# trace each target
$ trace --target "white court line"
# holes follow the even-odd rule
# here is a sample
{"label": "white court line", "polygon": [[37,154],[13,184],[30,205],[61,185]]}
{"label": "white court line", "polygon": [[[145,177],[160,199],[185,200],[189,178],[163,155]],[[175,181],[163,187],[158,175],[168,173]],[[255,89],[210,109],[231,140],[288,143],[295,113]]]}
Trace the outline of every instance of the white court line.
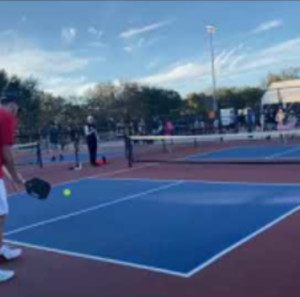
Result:
{"label": "white court line", "polygon": [[259,186],[280,187],[284,187],[284,186],[288,187],[292,186],[296,187],[300,187],[299,183],[266,183],[254,182],[232,181],[205,180],[197,179],[179,179],[181,180],[175,179],[164,179],[146,178],[124,177],[108,178],[102,178],[94,177],[90,179],[93,179],[107,181],[121,181],[152,182],[156,183],[161,182],[172,182],[181,181],[187,183],[211,184],[237,185],[254,186]]}
{"label": "white court line", "polygon": [[176,186],[185,182],[181,181],[177,181],[170,184],[158,187],[142,192],[127,196],[109,202],[103,203],[77,211],[73,212],[53,218],[42,221],[22,227],[9,231],[4,233],[4,236],[8,236],[35,228],[49,224],[59,221],[71,218],[72,217],[84,214],[89,212],[94,211],[114,205],[118,204],[144,196]]}
{"label": "white court line", "polygon": [[[274,226],[293,214],[300,210],[300,205],[290,211],[286,213],[249,235],[232,245],[222,251],[203,263],[193,269],[187,273],[183,273],[177,272],[170,270],[157,268],[151,266],[135,264],[128,262],[124,261],[120,261],[108,258],[97,257],[79,253],[75,253],[61,250],[34,245],[29,244],[16,241],[6,240],[6,242],[23,246],[37,249],[45,251],[53,252],[65,255],[78,257],[88,259],[106,262],[135,268],[144,269],[156,272],[187,278],[191,277],[198,273],[205,268],[215,262],[235,249],[241,246],[260,234]],[[170,187],[175,186],[183,182],[190,182],[188,181],[176,181],[178,182],[164,187]],[[216,183],[233,184],[230,182],[210,182],[202,181],[205,183]],[[140,181],[144,181],[148,179],[136,179]],[[267,184],[265,185],[276,186],[276,184]],[[136,180],[134,179],[126,178],[125,180]],[[282,184],[285,185],[290,185],[295,186],[295,184]],[[162,187],[161,187],[156,189],[157,192]],[[196,182],[200,182],[197,179]],[[143,195],[148,195],[144,193]]]}
{"label": "white court line", "polygon": [[273,158],[282,156],[286,154],[300,150],[300,149],[299,145],[298,147],[286,150],[282,152],[271,155],[267,157],[264,158],[266,159],[273,159]]}
{"label": "white court line", "polygon": [[249,241],[258,235],[269,229],[293,214],[300,210],[300,205],[297,206],[297,207],[286,213],[262,227],[257,230],[249,235],[240,240],[234,244],[225,249],[208,260],[198,266],[186,274],[186,277],[191,277],[196,274],[222,257],[226,255],[235,249],[241,246]]}
{"label": "white court line", "polygon": [[106,263],[115,264],[127,267],[140,269],[147,270],[153,272],[163,273],[163,274],[175,276],[185,278],[187,277],[185,273],[182,273],[175,271],[167,269],[159,268],[151,266],[139,264],[137,264],[130,262],[125,261],[117,260],[110,258],[94,256],[86,254],[74,252],[67,251],[59,249],[46,247],[37,245],[30,244],[22,242],[11,240],[5,240],[6,243],[20,246],[34,249],[46,252],[50,252],[59,254],[67,256],[73,257],[90,260],[98,261]]}

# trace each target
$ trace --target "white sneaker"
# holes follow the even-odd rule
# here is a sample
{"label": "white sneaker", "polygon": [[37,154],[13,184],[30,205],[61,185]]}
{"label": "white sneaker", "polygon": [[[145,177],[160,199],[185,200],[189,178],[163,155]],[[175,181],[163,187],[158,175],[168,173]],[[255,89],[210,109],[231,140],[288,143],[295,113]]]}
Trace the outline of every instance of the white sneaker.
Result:
{"label": "white sneaker", "polygon": [[0,283],[3,282],[7,281],[12,278],[13,278],[15,274],[14,271],[10,270],[0,270]]}
{"label": "white sneaker", "polygon": [[15,259],[21,256],[22,254],[22,249],[18,248],[11,248],[6,245],[3,245],[0,249],[0,256],[2,256],[7,261]]}

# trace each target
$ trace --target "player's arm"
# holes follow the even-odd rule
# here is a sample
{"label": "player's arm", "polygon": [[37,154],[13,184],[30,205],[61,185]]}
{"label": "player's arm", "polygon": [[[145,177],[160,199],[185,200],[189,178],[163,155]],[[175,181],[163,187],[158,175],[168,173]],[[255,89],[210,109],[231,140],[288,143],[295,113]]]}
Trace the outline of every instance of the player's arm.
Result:
{"label": "player's arm", "polygon": [[11,146],[9,145],[4,145],[3,148],[3,157],[5,169],[5,171],[4,171],[8,177],[9,178],[10,178],[15,182],[19,184],[23,184],[24,182],[22,178],[18,172],[17,172],[14,159]]}
{"label": "player's arm", "polygon": [[5,166],[3,166],[2,169],[5,176],[11,181],[13,180],[12,177]]}
{"label": "player's arm", "polygon": [[88,136],[94,133],[95,132],[91,129],[89,129],[88,125],[85,125],[84,128],[84,132],[85,136]]}

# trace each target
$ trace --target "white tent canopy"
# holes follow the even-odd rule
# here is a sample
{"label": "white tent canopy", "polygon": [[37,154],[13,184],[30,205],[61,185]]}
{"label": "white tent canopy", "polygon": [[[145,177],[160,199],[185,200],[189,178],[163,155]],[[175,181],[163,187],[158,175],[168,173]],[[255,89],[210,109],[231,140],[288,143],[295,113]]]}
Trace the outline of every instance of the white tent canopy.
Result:
{"label": "white tent canopy", "polygon": [[271,84],[264,94],[261,101],[261,105],[275,104],[282,103],[284,104],[289,103],[300,103],[300,79],[296,79],[292,80],[278,82],[275,82]]}

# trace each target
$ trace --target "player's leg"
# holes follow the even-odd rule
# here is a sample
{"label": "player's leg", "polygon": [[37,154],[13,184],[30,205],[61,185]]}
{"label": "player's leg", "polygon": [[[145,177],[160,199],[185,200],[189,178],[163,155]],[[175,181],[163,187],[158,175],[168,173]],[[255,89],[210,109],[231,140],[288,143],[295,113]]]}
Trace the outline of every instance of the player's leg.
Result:
{"label": "player's leg", "polygon": [[52,142],[51,141],[50,146],[51,159],[52,163],[54,161],[56,161],[56,143]]}
{"label": "player's leg", "polygon": [[[14,271],[10,270],[4,270],[0,269],[0,283],[3,282],[7,281],[13,277],[14,275]],[[3,245],[3,237],[4,225],[5,217],[4,215],[0,215],[0,246],[2,247]],[[2,203],[0,201],[0,211],[3,211],[2,207],[3,207]],[[0,199],[2,200],[1,197]],[[0,249],[2,250],[2,248]]]}
{"label": "player's leg", "polygon": [[1,178],[0,180],[0,256],[4,258],[6,260],[12,260],[17,258],[21,256],[22,252],[22,250],[17,248],[15,249],[11,248],[4,244],[3,240],[4,226],[5,219],[8,213],[8,207],[7,196],[5,187],[4,182]]}
{"label": "player's leg", "polygon": [[92,141],[91,146],[91,163],[92,165],[97,166],[97,143],[96,141]]}

